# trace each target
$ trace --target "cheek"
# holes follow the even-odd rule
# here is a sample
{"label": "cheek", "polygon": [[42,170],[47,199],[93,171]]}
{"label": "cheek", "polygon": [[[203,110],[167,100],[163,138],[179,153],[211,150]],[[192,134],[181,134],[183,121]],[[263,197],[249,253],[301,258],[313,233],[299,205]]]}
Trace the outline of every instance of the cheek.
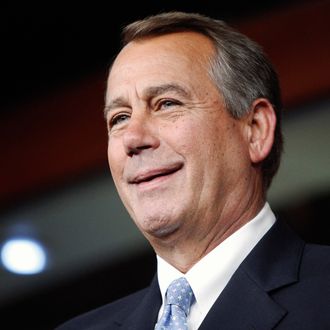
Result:
{"label": "cheek", "polygon": [[178,127],[175,135],[172,134],[170,138],[170,142],[172,149],[184,159],[188,177],[192,180],[194,185],[198,184],[198,182],[202,181],[205,176],[205,172],[210,166],[209,164],[214,156],[214,152],[213,141],[210,140],[210,135],[203,129],[201,130],[199,125],[189,122],[179,128]]}
{"label": "cheek", "polygon": [[112,168],[112,164],[114,163],[113,154],[113,147],[112,147],[110,142],[108,142],[108,146],[107,151],[108,163],[111,170]]}
{"label": "cheek", "polygon": [[181,118],[178,122],[173,125],[169,126],[165,133],[166,135],[166,141],[171,145],[173,149],[177,149],[177,152],[182,154],[182,156],[188,153],[188,154],[199,148],[199,144],[201,144],[200,137],[203,132],[199,132],[200,128],[198,124],[191,119],[187,119]]}
{"label": "cheek", "polygon": [[120,169],[121,169],[123,163],[121,159],[120,153],[116,152],[116,150],[119,150],[115,143],[109,141],[108,145],[107,154],[108,158],[108,162],[112,176],[115,181],[118,179],[118,176],[121,171]]}

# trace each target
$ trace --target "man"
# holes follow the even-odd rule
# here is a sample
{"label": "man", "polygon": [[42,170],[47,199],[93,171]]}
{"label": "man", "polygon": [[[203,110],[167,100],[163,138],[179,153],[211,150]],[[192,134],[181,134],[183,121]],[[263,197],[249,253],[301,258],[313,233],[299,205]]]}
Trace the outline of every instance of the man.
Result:
{"label": "man", "polygon": [[[266,199],[266,192],[279,166],[282,143],[280,123],[281,102],[277,76],[259,46],[222,22],[196,14],[174,12],[157,15],[131,24],[123,32],[123,47],[112,65],[108,80],[105,111],[109,135],[108,156],[111,172],[120,197],[135,223],[151,244],[157,255],[157,273],[150,287],[67,322],[60,329],[166,329],[330,329],[330,250],[326,247],[307,245],[274,216]],[[185,300],[185,306],[180,305],[179,300]]]}

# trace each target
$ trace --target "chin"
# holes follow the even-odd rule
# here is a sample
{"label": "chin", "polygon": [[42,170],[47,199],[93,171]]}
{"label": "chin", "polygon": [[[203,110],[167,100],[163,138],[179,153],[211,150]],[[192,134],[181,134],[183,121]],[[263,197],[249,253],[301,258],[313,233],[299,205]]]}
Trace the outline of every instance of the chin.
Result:
{"label": "chin", "polygon": [[166,217],[162,217],[158,216],[156,217],[149,217],[146,219],[144,219],[143,224],[140,228],[142,232],[146,234],[147,237],[162,238],[166,238],[170,236],[176,232],[180,226],[180,223],[177,221],[171,221]]}

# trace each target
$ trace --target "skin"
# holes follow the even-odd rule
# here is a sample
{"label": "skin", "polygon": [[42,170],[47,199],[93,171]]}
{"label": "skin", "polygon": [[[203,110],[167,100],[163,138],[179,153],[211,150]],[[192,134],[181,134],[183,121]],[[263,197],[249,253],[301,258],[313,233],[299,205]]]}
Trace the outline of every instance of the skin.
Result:
{"label": "skin", "polygon": [[195,32],[180,32],[134,41],[125,46],[116,58],[109,74],[105,109],[109,134],[108,157],[111,173],[120,196],[131,217],[159,255],[183,273],[187,272],[193,265],[230,235],[255,216],[264,204],[265,200],[259,163],[267,156],[271,149],[276,121],[273,108],[265,98],[255,100],[248,115],[238,120],[231,117],[226,110],[223,99],[207,72],[208,60],[214,53],[213,45],[207,37]]}

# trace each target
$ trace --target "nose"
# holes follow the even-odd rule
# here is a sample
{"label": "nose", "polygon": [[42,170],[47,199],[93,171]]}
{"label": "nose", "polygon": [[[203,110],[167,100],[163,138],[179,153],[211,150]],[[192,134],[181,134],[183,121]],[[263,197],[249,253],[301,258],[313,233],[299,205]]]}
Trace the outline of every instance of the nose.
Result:
{"label": "nose", "polygon": [[152,123],[148,121],[148,119],[143,116],[137,117],[132,116],[129,121],[129,123],[125,129],[123,136],[123,142],[126,154],[131,157],[139,154],[144,150],[149,149],[156,149],[159,145],[160,142],[158,137],[156,134],[155,128]]}

